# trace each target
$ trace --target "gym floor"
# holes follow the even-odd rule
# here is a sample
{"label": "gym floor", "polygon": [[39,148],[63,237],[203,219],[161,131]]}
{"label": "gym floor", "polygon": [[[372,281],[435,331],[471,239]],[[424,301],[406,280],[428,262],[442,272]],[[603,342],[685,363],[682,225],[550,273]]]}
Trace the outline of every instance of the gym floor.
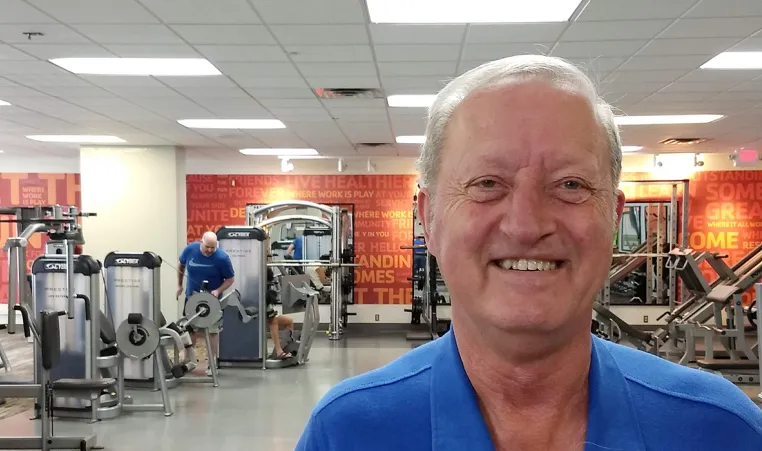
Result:
{"label": "gym floor", "polygon": [[[57,420],[54,426],[55,435],[80,435],[97,434],[99,443],[108,450],[139,451],[189,447],[205,449],[248,449],[293,450],[314,405],[334,384],[350,376],[362,373],[380,366],[410,350],[417,343],[406,341],[402,331],[391,331],[370,336],[349,336],[338,342],[329,342],[321,332],[312,349],[309,363],[301,367],[264,371],[256,369],[221,369],[219,388],[204,384],[182,385],[169,391],[175,414],[168,418],[153,412],[132,413],[94,425],[83,422]],[[0,407],[0,411],[17,409],[0,422],[0,435],[34,435],[34,423],[29,420],[29,403],[20,410],[21,406],[9,399],[9,406]],[[9,336],[3,333],[0,337],[5,348],[19,358],[19,348],[32,347],[20,339],[22,335]],[[130,394],[138,402],[156,402],[158,394],[131,390]],[[742,387],[751,398],[756,397],[760,387]],[[25,366],[15,366],[14,373],[25,370]]]}
{"label": "gym floor", "polygon": [[[374,337],[351,336],[337,342],[329,342],[323,333],[319,333],[311,350],[309,362],[303,366],[277,370],[243,369],[220,369],[220,387],[214,388],[209,384],[185,384],[169,391],[175,415],[165,418],[161,412],[135,412],[91,426],[87,422],[56,420],[54,427],[55,435],[80,435],[97,434],[99,444],[108,450],[135,451],[166,449],[243,449],[293,450],[314,405],[336,383],[350,376],[366,372],[382,365],[410,350],[416,344],[405,340],[403,331],[381,334]],[[29,420],[30,410],[0,420],[0,435],[34,435],[34,423]],[[138,402],[160,402],[159,393],[129,391],[130,395]],[[26,343],[19,340],[20,334],[10,336],[0,332],[5,349],[23,347]],[[11,405],[0,409],[15,408]]]}

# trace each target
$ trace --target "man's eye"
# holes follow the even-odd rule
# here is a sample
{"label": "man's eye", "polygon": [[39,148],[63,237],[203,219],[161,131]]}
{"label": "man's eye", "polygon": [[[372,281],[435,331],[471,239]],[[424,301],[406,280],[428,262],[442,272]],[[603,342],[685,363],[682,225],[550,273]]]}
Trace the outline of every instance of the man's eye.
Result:
{"label": "man's eye", "polygon": [[563,182],[563,187],[566,189],[573,190],[577,190],[583,188],[582,183],[576,180],[567,180]]}
{"label": "man's eye", "polygon": [[497,184],[497,182],[493,180],[485,179],[487,180],[481,180],[476,183],[477,186],[481,188],[494,188]]}

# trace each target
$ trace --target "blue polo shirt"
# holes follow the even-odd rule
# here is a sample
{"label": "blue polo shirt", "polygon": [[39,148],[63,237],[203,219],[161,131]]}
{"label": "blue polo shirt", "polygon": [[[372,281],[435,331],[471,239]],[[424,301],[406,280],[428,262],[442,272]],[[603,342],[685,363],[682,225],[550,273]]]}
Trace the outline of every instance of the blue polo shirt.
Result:
{"label": "blue polo shirt", "polygon": [[187,246],[180,255],[179,260],[182,265],[185,265],[187,274],[186,295],[188,298],[195,292],[199,291],[204,280],[208,281],[208,289],[213,290],[218,289],[226,279],[234,278],[234,271],[231,260],[225,251],[218,247],[212,255],[207,257],[201,251],[201,242],[193,242]]}
{"label": "blue polo shirt", "polygon": [[292,242],[292,243],[294,247],[293,255],[292,256],[294,260],[303,260],[303,237],[301,236],[297,236]]}
{"label": "blue polo shirt", "polygon": [[[722,377],[677,365],[643,352],[604,341],[594,337],[589,382],[589,413],[585,451],[719,451],[743,451],[762,450],[762,411],[745,394]],[[470,451],[494,449],[474,391],[463,368],[452,330],[442,338],[415,349],[383,367],[345,381],[333,388],[316,406],[296,449],[303,451],[371,450],[396,451],[405,450]]]}

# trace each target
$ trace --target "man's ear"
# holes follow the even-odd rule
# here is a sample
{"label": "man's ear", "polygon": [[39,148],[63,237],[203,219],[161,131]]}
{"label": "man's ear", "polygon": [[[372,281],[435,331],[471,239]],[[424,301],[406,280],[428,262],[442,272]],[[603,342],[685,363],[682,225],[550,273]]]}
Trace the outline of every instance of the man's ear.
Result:
{"label": "man's ear", "polygon": [[432,219],[433,205],[432,198],[428,189],[424,188],[418,192],[418,219],[421,223],[423,227],[425,240],[428,251],[433,255],[437,256],[435,241],[432,236],[431,232],[433,224],[432,223]]}

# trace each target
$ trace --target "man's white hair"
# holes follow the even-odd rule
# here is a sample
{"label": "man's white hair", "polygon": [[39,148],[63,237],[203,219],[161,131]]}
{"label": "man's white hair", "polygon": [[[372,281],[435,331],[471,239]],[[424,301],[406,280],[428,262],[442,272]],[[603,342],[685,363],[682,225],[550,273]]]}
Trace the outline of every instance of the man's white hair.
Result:
{"label": "man's white hair", "polygon": [[511,82],[533,79],[546,81],[553,85],[578,92],[588,98],[595,112],[597,120],[604,128],[610,153],[611,165],[612,194],[616,192],[620,181],[622,161],[621,140],[612,107],[600,97],[594,84],[584,72],[575,66],[559,58],[537,55],[522,55],[509,57],[487,63],[469,71],[453,80],[440,91],[429,110],[424,142],[417,163],[417,168],[421,175],[423,186],[434,194],[441,157],[445,142],[446,130],[455,110],[466,97],[475,91]]}

